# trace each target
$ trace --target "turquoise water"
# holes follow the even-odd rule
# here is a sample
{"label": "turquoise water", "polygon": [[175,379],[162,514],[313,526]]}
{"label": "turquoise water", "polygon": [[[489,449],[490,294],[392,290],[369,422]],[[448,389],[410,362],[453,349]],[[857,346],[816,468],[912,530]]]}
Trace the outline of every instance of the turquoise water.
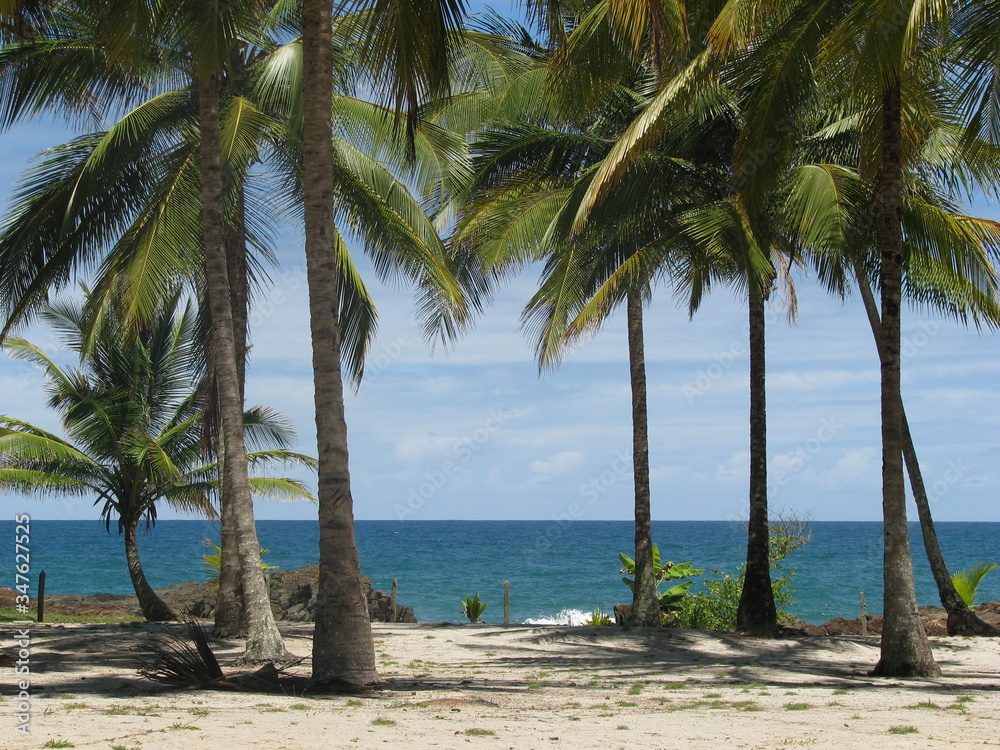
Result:
{"label": "turquoise water", "polygon": [[[419,621],[460,621],[460,598],[477,591],[490,604],[483,619],[490,622],[502,621],[502,581],[510,580],[512,621],[551,620],[570,610],[587,612],[631,599],[620,577],[617,552],[630,550],[633,530],[629,522],[569,521],[358,521],[357,534],[363,573],[372,578],[374,587],[389,591],[393,577],[399,581],[399,602],[413,606]],[[817,522],[810,524],[811,542],[788,557],[785,566],[796,569],[794,612],[808,622],[819,623],[836,616],[857,616],[859,590],[865,591],[869,612],[881,612],[881,525],[877,523]],[[47,593],[131,593],[121,539],[96,521],[34,521],[31,525],[31,572],[47,571]],[[162,521],[148,534],[140,534],[140,550],[147,575],[154,587],[206,578],[202,565],[205,538],[218,541],[218,525],[200,521]],[[744,553],[745,529],[740,523],[659,521],[653,523],[654,537],[667,560],[694,562],[697,567],[734,572]],[[318,562],[318,525],[309,521],[259,521],[261,546],[271,549],[264,560],[285,570]],[[940,523],[937,527],[944,553],[953,571],[985,559],[1000,561],[1000,523]],[[911,524],[919,604],[938,604],[936,590],[923,556],[918,525]],[[4,555],[0,560],[0,586],[14,586],[14,522],[2,521],[0,530]],[[1000,601],[1000,573],[988,575],[981,590],[983,601]]]}

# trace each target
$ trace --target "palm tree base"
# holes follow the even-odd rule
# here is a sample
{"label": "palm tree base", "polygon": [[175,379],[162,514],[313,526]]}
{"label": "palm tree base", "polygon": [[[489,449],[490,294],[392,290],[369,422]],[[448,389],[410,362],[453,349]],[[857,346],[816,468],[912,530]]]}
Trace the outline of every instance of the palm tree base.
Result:
{"label": "palm tree base", "polygon": [[375,675],[375,678],[363,678],[356,680],[337,677],[327,679],[314,677],[309,680],[307,691],[314,692],[348,694],[370,693],[382,690],[390,686],[389,682]]}
{"label": "palm tree base", "polygon": [[895,677],[934,678],[942,676],[940,668],[932,659],[928,662],[919,662],[915,663],[906,661],[899,662],[882,658],[869,675],[884,677]]}
{"label": "palm tree base", "polygon": [[949,611],[947,619],[947,631],[949,636],[1000,636],[1000,630],[983,621],[972,611],[967,609]]}

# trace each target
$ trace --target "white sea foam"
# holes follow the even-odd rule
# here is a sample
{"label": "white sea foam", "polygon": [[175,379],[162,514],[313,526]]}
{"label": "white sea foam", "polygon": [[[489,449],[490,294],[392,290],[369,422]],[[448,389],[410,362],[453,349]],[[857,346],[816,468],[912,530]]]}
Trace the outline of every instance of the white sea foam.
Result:
{"label": "white sea foam", "polygon": [[526,619],[523,624],[540,625],[581,625],[591,618],[593,612],[585,612],[581,610],[573,609],[564,609],[554,615],[540,615],[536,617]]}

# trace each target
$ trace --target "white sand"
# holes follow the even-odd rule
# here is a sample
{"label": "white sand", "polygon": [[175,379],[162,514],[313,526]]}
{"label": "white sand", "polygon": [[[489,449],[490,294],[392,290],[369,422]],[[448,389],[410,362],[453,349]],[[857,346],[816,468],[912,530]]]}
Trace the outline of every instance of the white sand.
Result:
{"label": "white sand", "polygon": [[[879,657],[876,637],[814,637],[771,642],[696,631],[537,626],[374,625],[380,673],[394,684],[389,690],[367,697],[302,697],[204,691],[169,691],[136,676],[135,661],[149,627],[106,625],[32,626],[32,735],[16,734],[12,668],[6,667],[0,747],[153,748],[475,748],[630,748],[788,748],[801,745],[837,748],[926,748],[1000,745],[1000,642],[996,639],[934,638],[935,654],[945,674],[937,681],[904,681],[866,676]],[[298,655],[309,655],[311,625],[281,624],[289,648]],[[220,662],[228,669],[242,647],[219,645]],[[308,675],[308,660],[295,670]]]}

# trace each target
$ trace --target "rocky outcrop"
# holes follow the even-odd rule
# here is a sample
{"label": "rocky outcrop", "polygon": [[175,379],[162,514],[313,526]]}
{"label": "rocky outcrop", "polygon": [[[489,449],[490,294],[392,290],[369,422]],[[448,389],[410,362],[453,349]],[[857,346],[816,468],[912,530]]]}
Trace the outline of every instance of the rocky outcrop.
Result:
{"label": "rocky outcrop", "polygon": [[[270,594],[272,610],[276,619],[294,621],[312,621],[315,615],[318,578],[318,564],[294,570],[275,570],[270,577]],[[58,594],[46,596],[46,612],[96,617],[143,619],[134,595],[95,594],[87,596]],[[215,609],[216,589],[210,585],[187,582],[156,590],[157,594],[177,614],[185,613],[199,619],[213,619]],[[413,607],[398,605],[394,614],[390,595],[385,592],[371,589],[371,580],[365,576],[362,580],[371,620],[375,622],[416,622]],[[15,591],[0,589],[0,607],[8,598],[12,607]]]}
{"label": "rocky outcrop", "polygon": [[[861,635],[861,617],[849,620],[842,617],[838,617],[820,625],[812,625],[799,620],[789,623],[786,631],[794,634],[817,635]],[[942,607],[926,606],[918,609],[927,636],[947,636],[947,613]],[[980,619],[995,627],[1000,627],[1000,602],[977,606],[973,608]],[[882,615],[867,615],[867,631],[869,635],[881,635],[883,619]]]}

